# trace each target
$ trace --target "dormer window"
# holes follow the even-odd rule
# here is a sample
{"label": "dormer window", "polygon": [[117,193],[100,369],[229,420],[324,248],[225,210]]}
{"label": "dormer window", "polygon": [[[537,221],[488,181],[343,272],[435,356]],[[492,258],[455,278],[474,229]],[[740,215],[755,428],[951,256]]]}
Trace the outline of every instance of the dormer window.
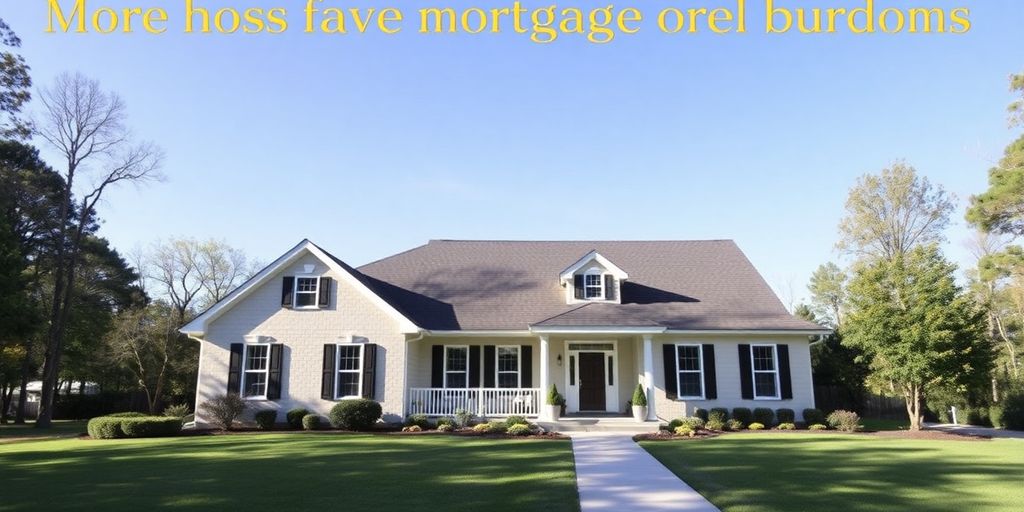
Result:
{"label": "dormer window", "polygon": [[598,273],[589,273],[584,275],[584,299],[604,299],[605,295],[604,288],[604,282],[603,275]]}
{"label": "dormer window", "polygon": [[330,306],[331,284],[333,280],[328,276],[304,275],[283,277],[282,284],[281,307],[295,309],[322,309]]}

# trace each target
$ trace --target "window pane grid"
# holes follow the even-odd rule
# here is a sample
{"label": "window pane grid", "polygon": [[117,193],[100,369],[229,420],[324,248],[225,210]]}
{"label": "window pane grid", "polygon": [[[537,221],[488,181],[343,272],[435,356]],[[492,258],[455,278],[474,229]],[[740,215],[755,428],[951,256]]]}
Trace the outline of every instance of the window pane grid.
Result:
{"label": "window pane grid", "polygon": [[306,277],[300,277],[296,279],[295,290],[295,303],[297,307],[315,306],[317,303],[318,287],[319,279],[314,277],[310,278]]}
{"label": "window pane grid", "polygon": [[361,361],[362,351],[360,345],[337,345],[338,361],[338,372],[336,396],[340,398],[345,397],[355,397],[360,396],[361,368]]}
{"label": "window pane grid", "polygon": [[497,355],[497,386],[500,388],[519,388],[519,347],[499,346],[496,353]]}
{"label": "window pane grid", "polygon": [[267,379],[267,375],[269,367],[269,345],[248,345],[245,351],[245,365],[243,395],[245,397],[260,397],[266,395]]}
{"label": "window pane grid", "polygon": [[680,397],[703,397],[703,391],[701,346],[681,345],[676,347],[677,351],[677,358],[679,382],[679,388],[678,392]]}
{"label": "window pane grid", "polygon": [[452,388],[464,388],[468,387],[468,347],[445,347],[445,387]]}
{"label": "window pane grid", "polygon": [[599,274],[586,274],[584,277],[584,290],[585,298],[599,298],[603,296],[603,276]]}
{"label": "window pane grid", "polygon": [[777,382],[777,371],[775,361],[775,346],[752,346],[752,353],[753,374],[754,386],[754,392],[755,398],[776,398],[778,395]]}

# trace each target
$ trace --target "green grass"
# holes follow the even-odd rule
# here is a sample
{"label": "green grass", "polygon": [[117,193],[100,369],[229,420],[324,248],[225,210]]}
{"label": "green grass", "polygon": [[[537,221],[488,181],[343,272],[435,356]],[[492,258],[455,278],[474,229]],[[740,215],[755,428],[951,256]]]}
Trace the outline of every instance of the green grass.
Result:
{"label": "green grass", "polygon": [[909,420],[903,419],[897,420],[893,419],[861,418],[861,424],[866,431],[886,431],[907,430],[909,427]]}
{"label": "green grass", "polygon": [[701,441],[665,442],[642,442],[642,446],[675,473],[725,512],[811,510],[876,511],[892,510],[937,511],[943,510],[1000,511],[1019,510],[1024,497],[1024,443],[1015,440],[973,441],[943,440],[910,440],[859,435],[825,434],[734,434]]}
{"label": "green grass", "polygon": [[439,436],[383,436],[297,433],[293,434],[259,434],[100,441],[74,439],[0,444],[0,480],[5,488],[18,489],[0,499],[0,510],[39,510],[40,503],[58,504],[61,509],[143,510],[154,507],[216,510],[347,510],[406,511],[412,510],[505,511],[543,510],[553,512],[579,510],[571,445],[564,440],[495,440]]}
{"label": "green grass", "polygon": [[55,420],[50,429],[38,429],[34,428],[34,422],[19,425],[15,424],[0,424],[0,443],[6,442],[10,440],[22,438],[49,438],[74,437],[86,432],[86,427],[87,421]]}

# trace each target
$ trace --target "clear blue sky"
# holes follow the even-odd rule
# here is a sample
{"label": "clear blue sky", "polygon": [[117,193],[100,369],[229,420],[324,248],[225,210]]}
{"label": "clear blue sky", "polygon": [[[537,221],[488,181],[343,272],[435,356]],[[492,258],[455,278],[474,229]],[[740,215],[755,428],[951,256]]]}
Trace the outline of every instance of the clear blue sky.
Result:
{"label": "clear blue sky", "polygon": [[[80,70],[123,95],[135,133],[164,147],[166,182],[114,191],[102,207],[103,233],[122,251],[171,236],[219,237],[267,262],[306,236],[356,266],[437,238],[536,239],[735,239],[782,297],[804,295],[807,276],[820,263],[840,257],[832,250],[847,191],[857,177],[903,158],[960,198],[946,251],[956,262],[969,263],[962,204],[986,187],[986,171],[1016,134],[1006,127],[1007,75],[1024,70],[1024,5],[1015,0],[925,0],[916,4],[970,6],[973,27],[967,35],[767,36],[760,32],[761,1],[751,1],[751,32],[744,35],[664,35],[648,19],[640,33],[597,46],[566,36],[550,45],[536,45],[520,35],[426,36],[415,33],[415,10],[426,1],[400,1],[408,19],[399,35],[308,35],[300,31],[302,2],[289,2],[291,27],[285,35],[182,35],[181,1],[89,1],[89,5],[164,5],[172,18],[166,35],[45,34],[46,2],[3,0],[2,17],[19,33],[37,85],[46,85],[58,72]],[[204,7],[274,4],[266,1],[197,0]],[[861,6],[863,1],[788,1],[786,5]],[[636,2],[650,18],[669,1]],[[336,6],[383,6],[381,1],[328,2]],[[478,0],[481,8],[505,5],[501,0]],[[561,5],[600,5],[579,0]]]}

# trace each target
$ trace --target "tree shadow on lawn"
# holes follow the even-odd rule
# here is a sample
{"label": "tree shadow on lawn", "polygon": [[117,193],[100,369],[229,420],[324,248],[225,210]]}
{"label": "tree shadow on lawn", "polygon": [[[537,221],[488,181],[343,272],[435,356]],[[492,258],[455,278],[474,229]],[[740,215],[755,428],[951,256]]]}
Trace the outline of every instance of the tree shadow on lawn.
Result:
{"label": "tree shadow on lawn", "polygon": [[207,508],[215,506],[253,510],[290,510],[300,507],[324,507],[357,510],[407,510],[426,506],[454,510],[524,510],[577,511],[578,505],[571,447],[567,441],[478,440],[440,436],[394,437],[283,434],[109,441],[74,440],[0,446],[0,469],[5,488],[18,489],[18,493],[5,493],[0,510],[38,510],[39,503],[62,508],[130,510],[155,506]]}
{"label": "tree shadow on lawn", "polygon": [[837,435],[775,438],[752,436],[729,436],[697,442],[644,442],[644,447],[674,472],[724,510],[946,510],[957,509],[980,510],[1016,510],[1024,496],[1020,483],[1024,480],[1024,444],[1007,442],[928,441],[884,439]]}

